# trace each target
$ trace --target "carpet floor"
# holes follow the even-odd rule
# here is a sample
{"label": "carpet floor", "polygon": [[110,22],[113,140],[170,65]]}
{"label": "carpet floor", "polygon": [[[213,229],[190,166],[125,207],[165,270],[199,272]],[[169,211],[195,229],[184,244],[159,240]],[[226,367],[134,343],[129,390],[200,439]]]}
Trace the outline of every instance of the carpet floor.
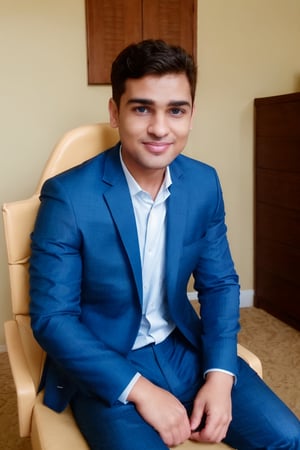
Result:
{"label": "carpet floor", "polygon": [[[242,329],[239,336],[239,342],[258,356],[262,360],[264,380],[293,411],[300,419],[300,333],[262,310],[255,308],[241,308],[241,325]],[[0,353],[0,450],[31,450],[30,440],[26,438],[19,438],[18,431],[17,411],[15,390],[8,362],[7,353]]]}

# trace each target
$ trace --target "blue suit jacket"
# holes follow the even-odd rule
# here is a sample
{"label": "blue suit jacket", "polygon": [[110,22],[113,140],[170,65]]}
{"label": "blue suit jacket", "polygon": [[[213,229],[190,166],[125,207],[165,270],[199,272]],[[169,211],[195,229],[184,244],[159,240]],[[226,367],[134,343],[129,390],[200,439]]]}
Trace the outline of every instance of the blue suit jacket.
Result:
{"label": "blue suit jacket", "polygon": [[[31,302],[30,310],[34,335],[49,356],[43,379],[45,387],[45,404],[58,411],[62,410],[78,387],[91,395],[95,395],[112,405],[137,371],[126,358],[136,338],[141,317],[142,281],[140,257],[134,213],[128,188],[121,166],[118,145],[75,168],[46,181],[42,190],[41,204],[32,238],[32,255],[30,263]],[[227,241],[222,193],[215,169],[180,154],[170,166],[172,181],[167,206],[166,268],[167,300],[172,318],[185,337],[198,349],[203,361],[204,370],[217,367],[237,373],[236,343],[237,339],[239,306],[239,288]],[[193,272],[201,306],[201,321],[186,296],[187,283]]]}

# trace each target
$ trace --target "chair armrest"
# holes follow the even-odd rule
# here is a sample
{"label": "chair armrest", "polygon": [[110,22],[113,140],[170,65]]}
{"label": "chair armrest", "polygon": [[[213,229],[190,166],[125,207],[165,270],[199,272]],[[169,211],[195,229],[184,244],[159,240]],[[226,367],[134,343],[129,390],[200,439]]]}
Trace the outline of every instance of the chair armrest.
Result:
{"label": "chair armrest", "polygon": [[43,392],[40,392],[37,396],[33,412],[31,438],[31,443],[33,450],[56,450],[61,449],[88,450],[89,448],[74,419],[70,406],[60,413],[55,412],[43,404]]}
{"label": "chair armrest", "polygon": [[5,322],[4,327],[9,360],[17,395],[18,416],[19,422],[19,432],[21,437],[30,436],[31,428],[31,418],[36,396],[36,392],[24,352],[18,328],[16,321],[13,320]]}
{"label": "chair armrest", "polygon": [[262,378],[263,378],[262,365],[260,359],[253,353],[244,347],[240,344],[238,344],[238,355],[245,360],[254,371]]}

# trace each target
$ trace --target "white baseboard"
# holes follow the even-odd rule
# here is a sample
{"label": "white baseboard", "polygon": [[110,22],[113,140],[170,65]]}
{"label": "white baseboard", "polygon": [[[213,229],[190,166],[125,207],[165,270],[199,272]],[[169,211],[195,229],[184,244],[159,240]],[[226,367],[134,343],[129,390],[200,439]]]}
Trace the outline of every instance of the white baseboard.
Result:
{"label": "white baseboard", "polygon": [[253,307],[254,305],[254,290],[242,290],[240,294],[240,307]]}
{"label": "white baseboard", "polygon": [[187,293],[188,298],[190,301],[195,300],[197,300],[197,292],[195,291],[191,291]]}
{"label": "white baseboard", "polygon": [[[240,295],[240,306],[241,308],[246,307],[252,307],[254,304],[254,290],[241,290]],[[197,292],[193,291],[192,292],[188,292],[188,296],[189,300],[197,300]]]}

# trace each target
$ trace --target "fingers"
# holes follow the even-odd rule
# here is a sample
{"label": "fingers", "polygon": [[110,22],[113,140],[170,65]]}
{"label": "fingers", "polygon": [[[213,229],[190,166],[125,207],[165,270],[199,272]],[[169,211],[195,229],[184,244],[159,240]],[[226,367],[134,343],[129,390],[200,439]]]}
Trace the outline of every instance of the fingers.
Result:
{"label": "fingers", "polygon": [[180,444],[190,437],[191,432],[190,428],[190,424],[186,410],[180,401],[169,392],[154,385],[143,377],[140,377],[131,391],[129,400],[134,402],[137,410],[142,417],[157,431],[167,446],[175,446]]}
{"label": "fingers", "polygon": [[164,423],[160,422],[159,426],[157,430],[165,444],[170,447],[178,445],[182,443],[189,438],[191,433],[189,420],[185,409],[181,403],[178,403],[178,405],[173,405],[173,408],[168,410],[168,418],[164,420]]}
{"label": "fingers", "polygon": [[169,447],[171,447],[179,445],[185,441],[190,438],[191,434],[189,426],[189,422],[187,418],[186,417],[186,421],[181,419],[180,423],[175,424],[175,422],[169,426],[170,427],[166,430],[159,430],[159,433],[164,443]]}
{"label": "fingers", "polygon": [[195,399],[192,414],[190,419],[192,434],[191,439],[203,442],[219,442],[223,440],[226,435],[231,419],[231,400],[232,376],[226,373],[218,372],[210,372],[207,376],[205,383],[199,391]]}
{"label": "fingers", "polygon": [[207,416],[206,418],[204,427],[195,431],[191,433],[191,439],[196,441],[203,442],[221,442],[225,437],[232,417],[223,414],[219,416],[218,414],[212,414],[211,416]]}
{"label": "fingers", "polygon": [[204,405],[201,406],[200,403],[197,408],[193,408],[192,414],[190,418],[190,427],[192,431],[199,431],[204,428],[206,420],[206,415],[204,412]]}

